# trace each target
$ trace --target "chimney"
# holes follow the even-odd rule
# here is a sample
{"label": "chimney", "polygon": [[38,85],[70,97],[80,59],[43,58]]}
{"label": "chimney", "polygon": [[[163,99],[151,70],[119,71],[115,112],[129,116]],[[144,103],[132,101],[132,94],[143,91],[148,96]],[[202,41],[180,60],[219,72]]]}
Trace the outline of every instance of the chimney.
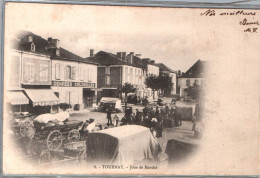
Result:
{"label": "chimney", "polygon": [[142,54],[141,56],[141,54],[136,54],[135,56],[141,59]]}
{"label": "chimney", "polygon": [[59,44],[60,40],[56,39],[52,39],[50,36],[48,39],[49,46],[50,45],[55,48],[60,48]]}
{"label": "chimney", "polygon": [[133,63],[134,52],[130,52],[130,61],[128,62]]}
{"label": "chimney", "polygon": [[143,58],[145,59],[142,59],[144,63],[148,63],[146,64],[150,63],[151,59],[147,58]]}
{"label": "chimney", "polygon": [[117,52],[116,56],[121,60],[122,60],[122,53],[121,52]]}
{"label": "chimney", "polygon": [[151,64],[155,64],[155,60],[151,60],[150,63]]}
{"label": "chimney", "polygon": [[90,49],[90,57],[94,57],[94,49]]}
{"label": "chimney", "polygon": [[126,61],[126,52],[122,52],[122,61]]}
{"label": "chimney", "polygon": [[28,37],[28,42],[33,42],[33,37],[34,36],[30,35]]}

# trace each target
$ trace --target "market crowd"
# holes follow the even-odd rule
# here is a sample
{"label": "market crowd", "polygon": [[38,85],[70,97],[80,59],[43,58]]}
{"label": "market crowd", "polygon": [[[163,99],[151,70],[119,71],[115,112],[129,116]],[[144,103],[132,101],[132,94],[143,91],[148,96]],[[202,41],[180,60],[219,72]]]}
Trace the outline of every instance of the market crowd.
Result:
{"label": "market crowd", "polygon": [[[135,112],[131,107],[126,110],[124,116],[121,120],[120,126],[121,125],[141,125],[150,128],[152,132],[155,131],[156,133],[156,137],[162,137],[162,134],[163,128],[179,127],[178,126],[182,125],[182,120],[181,115],[177,112],[175,104],[171,107],[168,106],[170,105],[161,106],[157,105],[156,107],[150,107],[150,108],[146,106],[141,110],[136,109]],[[119,126],[119,122],[120,120],[117,114],[113,114],[113,117],[112,114],[112,107],[107,108],[107,117],[108,121],[107,125],[109,126],[111,125],[115,126]]]}

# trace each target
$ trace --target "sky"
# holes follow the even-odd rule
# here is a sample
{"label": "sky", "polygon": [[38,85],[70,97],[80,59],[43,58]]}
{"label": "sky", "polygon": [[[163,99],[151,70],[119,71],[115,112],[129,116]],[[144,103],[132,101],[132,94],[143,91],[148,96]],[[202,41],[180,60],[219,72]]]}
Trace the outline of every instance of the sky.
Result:
{"label": "sky", "polygon": [[161,8],[121,7],[109,6],[52,5],[40,4],[13,5],[15,4],[7,5],[7,13],[6,17],[12,19],[7,25],[11,29],[7,33],[20,29],[27,30],[32,32],[46,39],[50,37],[59,39],[62,47],[82,57],[89,57],[89,49],[94,49],[95,53],[101,50],[116,54],[116,52],[133,52],[136,54],[142,54],[142,58],[149,58],[155,60],[156,63],[163,63],[175,70],[180,70],[184,72],[190,68],[198,59],[205,60],[212,60],[218,55],[213,54],[219,54],[219,48],[224,38],[223,31],[215,30],[219,28],[218,23],[214,22],[214,18],[201,17],[200,13],[205,11],[205,9],[191,9]]}

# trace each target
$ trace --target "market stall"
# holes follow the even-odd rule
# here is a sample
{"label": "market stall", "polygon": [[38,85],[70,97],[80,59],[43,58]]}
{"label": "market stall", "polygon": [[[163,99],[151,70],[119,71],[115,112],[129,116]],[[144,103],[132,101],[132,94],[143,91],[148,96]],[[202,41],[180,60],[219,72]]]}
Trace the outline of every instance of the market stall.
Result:
{"label": "market stall", "polygon": [[87,145],[87,158],[89,162],[100,162],[103,164],[112,164],[110,163],[119,164],[131,164],[140,162],[148,159],[153,160],[157,157],[159,145],[157,139],[153,136],[148,128],[142,126],[134,125],[128,125],[124,126],[118,127],[99,131],[88,134]]}

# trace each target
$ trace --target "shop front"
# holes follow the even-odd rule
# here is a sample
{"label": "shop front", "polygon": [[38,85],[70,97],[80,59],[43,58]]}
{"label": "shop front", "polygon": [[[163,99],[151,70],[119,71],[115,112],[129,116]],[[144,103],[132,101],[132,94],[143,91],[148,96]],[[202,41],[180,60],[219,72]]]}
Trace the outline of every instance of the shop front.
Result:
{"label": "shop front", "polygon": [[96,101],[96,93],[93,88],[97,87],[95,83],[85,82],[81,82],[63,81],[52,81],[52,89],[54,92],[57,97],[58,95],[61,104],[67,106],[73,110],[80,110],[88,107],[92,107],[93,103],[97,102]]}
{"label": "shop front", "polygon": [[95,91],[92,90],[88,88],[83,88],[83,99],[84,107],[85,109],[89,107],[92,107],[94,103],[96,103]]}
{"label": "shop front", "polygon": [[22,90],[20,91],[11,91],[7,92],[7,101],[9,109],[9,111],[13,112],[14,113],[28,112],[29,100],[25,95]]}
{"label": "shop front", "polygon": [[50,113],[54,113],[59,111],[59,98],[57,98],[52,89],[26,89],[25,92],[29,99],[30,99],[30,104],[29,102],[30,108],[30,112],[36,114]]}

